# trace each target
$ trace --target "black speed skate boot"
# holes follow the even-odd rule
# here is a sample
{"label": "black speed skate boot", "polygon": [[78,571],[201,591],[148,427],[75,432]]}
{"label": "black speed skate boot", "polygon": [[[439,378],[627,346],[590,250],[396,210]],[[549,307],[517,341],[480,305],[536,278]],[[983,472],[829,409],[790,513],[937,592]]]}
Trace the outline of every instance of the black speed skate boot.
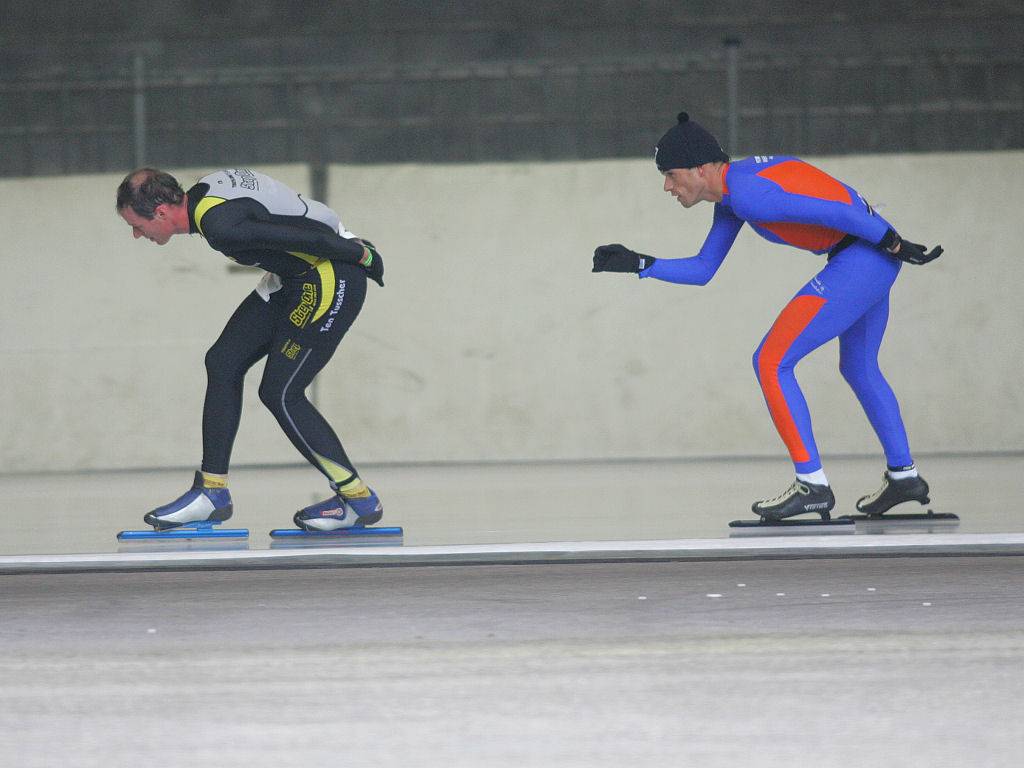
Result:
{"label": "black speed skate boot", "polygon": [[813,484],[796,479],[789,488],[777,497],[756,502],[752,506],[752,511],[764,521],[773,522],[794,516],[809,513],[818,513],[823,521],[830,519],[830,512],[835,505],[835,499],[830,486]]}
{"label": "black speed skate boot", "polygon": [[922,477],[918,476],[894,479],[886,471],[883,475],[883,484],[877,491],[858,500],[856,504],[856,509],[869,517],[879,517],[893,507],[907,501],[917,501],[923,505],[929,503],[929,487],[927,483]]}

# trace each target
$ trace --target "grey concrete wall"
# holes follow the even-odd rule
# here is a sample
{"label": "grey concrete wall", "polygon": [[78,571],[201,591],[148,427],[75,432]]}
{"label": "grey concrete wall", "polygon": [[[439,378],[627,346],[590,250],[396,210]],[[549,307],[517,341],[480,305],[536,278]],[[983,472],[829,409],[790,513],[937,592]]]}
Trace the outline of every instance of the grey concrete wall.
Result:
{"label": "grey concrete wall", "polygon": [[[374,240],[386,257],[386,289],[371,285],[365,310],[317,385],[317,398],[356,461],[580,458],[783,454],[753,377],[750,356],[782,305],[822,264],[818,257],[762,241],[745,229],[712,284],[697,288],[590,273],[590,252],[600,242],[621,242],[660,257],[695,254],[711,220],[710,204],[685,211],[661,191],[661,178],[647,160],[508,165],[332,167],[329,198],[351,230]],[[115,176],[1,181],[4,273],[0,450],[4,471],[195,464],[198,460],[204,352],[257,275],[233,273],[199,238],[177,238],[163,249],[134,241],[112,209]],[[899,397],[916,451],[1024,450],[1022,321],[1019,199],[1024,198],[1024,153],[975,154],[823,158],[815,162],[857,188],[909,238],[943,243],[948,254],[929,267],[905,269],[895,289],[882,364]],[[798,368],[823,453],[877,453],[877,442],[839,373],[834,342],[811,356]],[[297,457],[250,388],[235,456],[237,462],[287,461]],[[265,168],[300,189],[308,189],[305,168]]]}

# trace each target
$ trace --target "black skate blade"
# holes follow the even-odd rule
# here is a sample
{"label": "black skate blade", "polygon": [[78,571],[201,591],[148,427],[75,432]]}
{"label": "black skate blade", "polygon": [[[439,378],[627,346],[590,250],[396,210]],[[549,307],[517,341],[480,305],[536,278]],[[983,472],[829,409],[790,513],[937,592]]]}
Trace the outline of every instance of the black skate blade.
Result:
{"label": "black skate blade", "polygon": [[856,526],[852,520],[841,519],[823,520],[801,520],[785,519],[778,521],[752,520],[734,520],[729,523],[730,531],[730,537],[747,536],[774,536],[848,534],[855,533]]}
{"label": "black skate blade", "polygon": [[956,514],[948,513],[936,513],[930,509],[926,512],[918,513],[904,513],[890,514],[886,513],[876,516],[861,514],[845,515],[838,519],[850,520],[866,530],[882,529],[925,528],[949,528],[959,526],[960,519]]}
{"label": "black skate blade", "polygon": [[404,533],[403,527],[369,527],[347,528],[334,531],[308,531],[297,528],[270,530],[271,549],[305,547],[342,547],[402,545]]}

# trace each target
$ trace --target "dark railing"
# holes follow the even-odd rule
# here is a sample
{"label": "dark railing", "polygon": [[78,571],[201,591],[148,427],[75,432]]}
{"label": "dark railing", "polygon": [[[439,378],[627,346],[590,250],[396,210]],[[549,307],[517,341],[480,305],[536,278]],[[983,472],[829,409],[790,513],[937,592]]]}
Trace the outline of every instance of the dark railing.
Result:
{"label": "dark railing", "polygon": [[713,129],[734,155],[754,153],[832,154],[1010,149],[1024,147],[1024,53],[926,53],[910,56],[768,55],[725,44],[715,55],[630,57],[624,60],[483,62],[453,65],[319,66],[235,66],[157,70],[141,52],[123,72],[106,76],[72,71],[0,81],[0,176],[120,171],[144,162],[167,166],[315,161],[353,163],[515,161],[644,156],[682,107]]}

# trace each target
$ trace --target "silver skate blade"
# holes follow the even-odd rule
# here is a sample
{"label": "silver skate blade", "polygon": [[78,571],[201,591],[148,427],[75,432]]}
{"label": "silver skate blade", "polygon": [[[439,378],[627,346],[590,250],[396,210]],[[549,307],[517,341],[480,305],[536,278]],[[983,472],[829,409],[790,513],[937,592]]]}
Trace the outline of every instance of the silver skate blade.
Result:
{"label": "silver skate blade", "polygon": [[783,536],[808,535],[853,534],[857,531],[853,520],[838,519],[828,520],[797,520],[787,519],[779,521],[745,520],[734,520],[729,523],[730,530],[729,534],[730,538],[748,536]]}
{"label": "silver skate blade", "polygon": [[889,514],[873,517],[861,514],[845,515],[841,519],[847,519],[853,521],[860,533],[880,533],[902,531],[926,532],[937,531],[947,531],[960,525],[960,519],[956,514],[948,513],[936,513],[930,509],[923,513],[907,513]]}
{"label": "silver skate blade", "polygon": [[271,549],[292,548],[383,546],[400,546],[403,541],[404,531],[402,527],[375,527],[371,526],[340,529],[333,531],[308,531],[296,528],[286,529],[275,529],[270,531]]}

